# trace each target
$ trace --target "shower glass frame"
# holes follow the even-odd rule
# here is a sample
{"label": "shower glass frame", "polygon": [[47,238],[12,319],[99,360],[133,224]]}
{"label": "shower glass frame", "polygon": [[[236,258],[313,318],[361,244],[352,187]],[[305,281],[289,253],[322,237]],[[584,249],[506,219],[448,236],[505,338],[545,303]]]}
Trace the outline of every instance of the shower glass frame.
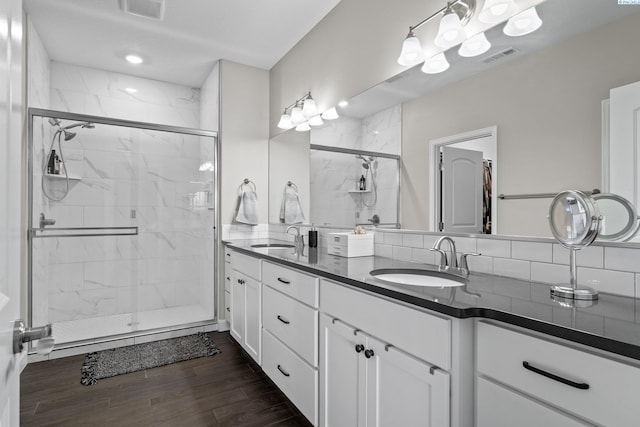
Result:
{"label": "shower glass frame", "polygon": [[[219,238],[218,230],[219,218],[219,148],[217,132],[183,127],[97,116],[37,108],[28,108],[27,121],[27,148],[26,152],[27,160],[27,232],[27,319],[29,328],[33,326],[33,264],[34,260],[33,243],[35,233],[34,222],[34,128],[34,119],[39,116],[44,120],[51,118],[81,122],[91,122],[97,125],[104,125],[124,127],[134,129],[173,133],[212,138],[214,146],[212,152],[213,158],[214,182],[211,198],[213,214],[212,252],[213,274],[211,278],[213,289],[213,317],[206,320],[147,329],[142,329],[123,332],[115,335],[98,336],[87,341],[92,344],[160,332],[187,328],[218,323],[218,258],[217,254]],[[82,341],[68,342],[70,346],[82,345]],[[67,343],[63,343],[59,348],[65,348]],[[120,227],[108,227],[114,229]]]}

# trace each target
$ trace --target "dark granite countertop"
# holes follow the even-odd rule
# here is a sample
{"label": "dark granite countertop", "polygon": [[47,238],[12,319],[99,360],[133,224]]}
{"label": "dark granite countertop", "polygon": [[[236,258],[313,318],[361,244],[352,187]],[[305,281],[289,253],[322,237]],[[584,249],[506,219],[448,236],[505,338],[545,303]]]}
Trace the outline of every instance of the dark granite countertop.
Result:
{"label": "dark granite countertop", "polygon": [[251,248],[252,244],[274,242],[273,240],[235,240],[223,242],[236,250],[287,266],[297,268],[315,275],[340,282],[403,302],[458,318],[482,318],[493,319],[632,358],[640,361],[640,300],[633,298],[604,293],[591,306],[585,307],[565,301],[554,301],[550,296],[551,285],[483,274],[471,274],[466,285],[457,287],[439,288],[394,284],[380,281],[369,274],[373,269],[390,268],[415,268],[437,270],[438,266],[406,262],[375,256],[348,258],[328,255],[325,250],[305,247],[300,255],[291,248]]}

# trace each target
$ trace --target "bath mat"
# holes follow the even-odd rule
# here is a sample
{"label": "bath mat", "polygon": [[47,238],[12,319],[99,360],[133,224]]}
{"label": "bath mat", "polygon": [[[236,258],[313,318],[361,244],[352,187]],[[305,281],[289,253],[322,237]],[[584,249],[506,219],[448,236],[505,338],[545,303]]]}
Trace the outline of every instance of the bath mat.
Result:
{"label": "bath mat", "polygon": [[95,384],[97,380],[178,362],[216,354],[220,351],[204,332],[192,335],[100,351],[87,354],[81,369],[81,384],[87,386]]}

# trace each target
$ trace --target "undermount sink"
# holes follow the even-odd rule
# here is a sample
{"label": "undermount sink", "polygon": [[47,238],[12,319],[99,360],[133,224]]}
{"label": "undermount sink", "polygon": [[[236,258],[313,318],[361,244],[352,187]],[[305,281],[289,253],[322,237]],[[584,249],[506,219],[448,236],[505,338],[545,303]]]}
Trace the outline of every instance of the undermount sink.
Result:
{"label": "undermount sink", "polygon": [[387,269],[379,269],[373,270],[369,273],[379,280],[396,284],[430,287],[452,287],[463,286],[467,283],[464,278],[444,272],[418,269],[408,269],[400,268],[396,269],[391,268]]}
{"label": "undermount sink", "polygon": [[292,248],[296,247],[292,244],[272,243],[268,243],[264,244],[257,244],[251,245],[251,248]]}

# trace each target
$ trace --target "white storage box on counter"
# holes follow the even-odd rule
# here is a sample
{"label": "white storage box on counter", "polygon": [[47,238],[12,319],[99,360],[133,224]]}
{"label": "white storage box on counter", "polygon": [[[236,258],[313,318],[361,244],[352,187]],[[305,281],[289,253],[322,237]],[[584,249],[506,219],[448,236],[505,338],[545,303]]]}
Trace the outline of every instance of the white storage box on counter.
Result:
{"label": "white storage box on counter", "polygon": [[374,234],[358,234],[347,232],[342,233],[328,233],[328,254],[346,257],[351,257],[370,256],[374,255]]}

